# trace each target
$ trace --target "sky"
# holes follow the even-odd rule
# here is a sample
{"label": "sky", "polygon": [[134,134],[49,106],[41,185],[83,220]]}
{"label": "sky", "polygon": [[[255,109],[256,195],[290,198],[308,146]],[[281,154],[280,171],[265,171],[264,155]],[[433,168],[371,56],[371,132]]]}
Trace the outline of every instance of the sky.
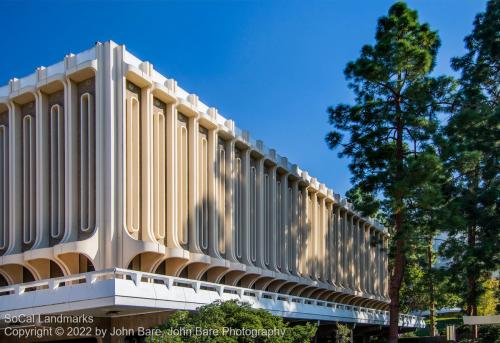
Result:
{"label": "sky", "polygon": [[[343,74],[345,65],[358,57],[362,45],[373,43],[377,19],[386,13],[393,2],[381,0],[335,1],[69,1],[17,1],[1,0],[0,5],[0,21],[3,33],[0,54],[0,85],[6,84],[10,78],[26,76],[34,71],[36,67],[56,63],[69,53],[77,53],[92,47],[95,42],[111,40],[124,45],[140,59],[150,61],[165,77],[177,79],[178,85],[190,93],[194,93],[210,107],[216,107],[224,117],[235,120],[237,126],[250,131],[251,135],[298,165],[342,196],[351,186],[347,159],[339,159],[336,152],[327,148],[324,138],[330,129],[327,120],[326,108],[330,105],[353,101]],[[463,37],[471,32],[474,16],[485,8],[486,1],[474,0],[408,0],[409,7],[417,10],[421,21],[430,23],[431,28],[438,31],[442,42],[434,74],[452,74],[449,64],[450,58],[464,54]]]}

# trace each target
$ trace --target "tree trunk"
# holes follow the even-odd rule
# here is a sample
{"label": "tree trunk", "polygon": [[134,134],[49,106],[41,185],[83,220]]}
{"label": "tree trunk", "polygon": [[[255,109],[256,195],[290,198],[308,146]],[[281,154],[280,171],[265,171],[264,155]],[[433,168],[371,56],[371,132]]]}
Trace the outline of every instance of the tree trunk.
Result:
{"label": "tree trunk", "polygon": [[[467,266],[467,286],[468,290],[467,299],[467,315],[472,316],[477,316],[477,274],[473,266]],[[469,251],[474,250],[476,243],[476,235],[474,226],[470,226],[468,230],[468,245]],[[473,324],[472,329],[472,338],[477,340],[478,336],[478,326]]]}
{"label": "tree trunk", "polygon": [[404,272],[405,258],[403,254],[404,244],[403,240],[399,239],[396,242],[396,250],[394,262],[394,266],[393,271],[390,278],[390,284],[389,295],[391,300],[390,303],[390,314],[389,337],[389,343],[397,343],[399,330],[398,328],[399,320],[400,294],[400,290]]}
{"label": "tree trunk", "polygon": [[434,282],[432,270],[433,256],[432,238],[430,238],[427,249],[428,267],[429,294],[429,309],[430,331],[430,336],[436,336],[436,328],[435,315],[436,317],[435,308]]}
{"label": "tree trunk", "polygon": [[[399,322],[400,291],[405,269],[406,259],[404,244],[404,238],[402,238],[404,205],[403,199],[404,195],[401,190],[397,189],[395,193],[395,204],[396,206],[394,214],[395,222],[395,235],[396,241],[395,246],[394,265],[390,279],[390,284],[389,295],[391,299],[390,304],[389,343],[397,343],[399,330],[398,326]],[[404,171],[404,161],[403,132],[404,128],[401,116],[401,98],[398,96],[396,100],[396,152],[397,168],[395,177],[396,181],[402,180]],[[398,75],[398,84],[400,79],[400,75]]]}

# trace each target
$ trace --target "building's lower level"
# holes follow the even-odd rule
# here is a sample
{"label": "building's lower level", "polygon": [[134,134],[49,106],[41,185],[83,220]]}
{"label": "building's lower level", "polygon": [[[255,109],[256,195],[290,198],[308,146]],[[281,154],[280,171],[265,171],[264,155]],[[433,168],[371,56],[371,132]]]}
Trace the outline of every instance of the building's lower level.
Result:
{"label": "building's lower level", "polygon": [[[195,311],[198,307],[217,301],[235,300],[249,303],[255,308],[261,308],[292,321],[310,321],[323,325],[338,323],[345,323],[365,329],[388,326],[389,316],[387,311],[337,303],[329,301],[224,285],[122,269],[111,269],[5,287],[0,290],[2,308],[9,308],[0,312],[0,318],[19,318],[23,316],[36,318],[37,323],[23,323],[22,327],[37,327],[41,330],[45,327],[65,327],[65,339],[74,338],[97,337],[94,327],[109,329],[104,341],[122,341],[125,336],[146,336],[154,333],[151,329],[163,323],[172,311],[181,310]],[[61,314],[66,317],[74,315],[80,318],[92,318],[90,323],[79,320],[78,324],[54,322],[49,323],[43,316]],[[425,327],[423,319],[415,316],[401,315],[399,324],[403,329]],[[17,326],[6,325],[0,323],[0,336],[7,341],[16,341],[11,337]],[[72,337],[67,336],[72,327],[93,327],[87,332],[79,332]],[[125,329],[122,334],[115,336],[109,334],[112,330]],[[56,335],[48,335],[48,330],[43,339],[62,339]]]}

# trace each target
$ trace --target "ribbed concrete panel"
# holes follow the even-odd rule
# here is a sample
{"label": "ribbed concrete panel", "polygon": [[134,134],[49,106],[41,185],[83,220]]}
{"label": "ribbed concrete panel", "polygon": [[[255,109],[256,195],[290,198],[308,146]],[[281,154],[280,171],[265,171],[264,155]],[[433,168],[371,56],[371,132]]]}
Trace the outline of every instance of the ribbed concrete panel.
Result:
{"label": "ribbed concrete panel", "polygon": [[154,237],[164,245],[168,245],[166,239],[167,209],[166,194],[168,193],[166,176],[167,172],[166,137],[167,133],[166,104],[160,100],[155,98],[153,101],[153,159],[153,166],[152,170],[153,174],[153,184],[152,189],[153,199],[152,203],[153,207],[153,223]]}
{"label": "ribbed concrete panel", "polygon": [[66,208],[65,193],[66,180],[65,175],[65,121],[64,98],[64,91],[59,91],[48,95],[48,106],[47,110],[48,118],[43,118],[46,123],[47,133],[45,142],[47,146],[48,158],[48,180],[49,188],[48,210],[50,230],[50,239],[52,244],[56,244],[63,238],[65,229],[65,212]]}
{"label": "ribbed concrete panel", "polygon": [[95,78],[90,79],[79,82],[77,86],[77,107],[76,118],[72,118],[74,132],[70,133],[75,136],[75,145],[76,165],[74,169],[76,177],[73,196],[76,201],[77,205],[73,216],[77,223],[78,229],[78,238],[83,239],[90,237],[94,232],[96,225],[96,151],[97,147],[96,136],[96,113],[95,90]]}
{"label": "ribbed concrete panel", "polygon": [[37,171],[36,164],[36,149],[37,145],[36,122],[36,109],[35,102],[33,101],[21,106],[21,121],[20,144],[20,170],[22,173],[21,191],[22,199],[20,211],[21,215],[21,222],[23,242],[23,249],[28,251],[35,242],[36,238],[36,175]]}
{"label": "ribbed concrete panel", "polygon": [[177,227],[179,243],[184,247],[189,247],[189,197],[190,192],[189,181],[189,142],[188,119],[183,114],[179,113],[177,120],[177,146],[176,157],[177,195]]}

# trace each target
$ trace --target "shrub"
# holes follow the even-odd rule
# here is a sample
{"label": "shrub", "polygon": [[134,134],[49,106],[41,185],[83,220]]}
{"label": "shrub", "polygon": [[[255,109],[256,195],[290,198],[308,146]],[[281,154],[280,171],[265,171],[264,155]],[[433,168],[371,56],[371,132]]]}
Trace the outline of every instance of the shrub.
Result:
{"label": "shrub", "polygon": [[[301,343],[310,342],[317,330],[316,325],[308,323],[301,325],[291,326],[280,317],[276,316],[265,310],[252,308],[249,304],[237,301],[217,302],[200,307],[196,312],[177,311],[160,327],[161,335],[147,337],[146,343],[164,343],[168,342],[177,343],[185,342],[224,343],[256,342],[261,343],[273,342],[280,343]],[[228,328],[234,330],[229,333]]]}

